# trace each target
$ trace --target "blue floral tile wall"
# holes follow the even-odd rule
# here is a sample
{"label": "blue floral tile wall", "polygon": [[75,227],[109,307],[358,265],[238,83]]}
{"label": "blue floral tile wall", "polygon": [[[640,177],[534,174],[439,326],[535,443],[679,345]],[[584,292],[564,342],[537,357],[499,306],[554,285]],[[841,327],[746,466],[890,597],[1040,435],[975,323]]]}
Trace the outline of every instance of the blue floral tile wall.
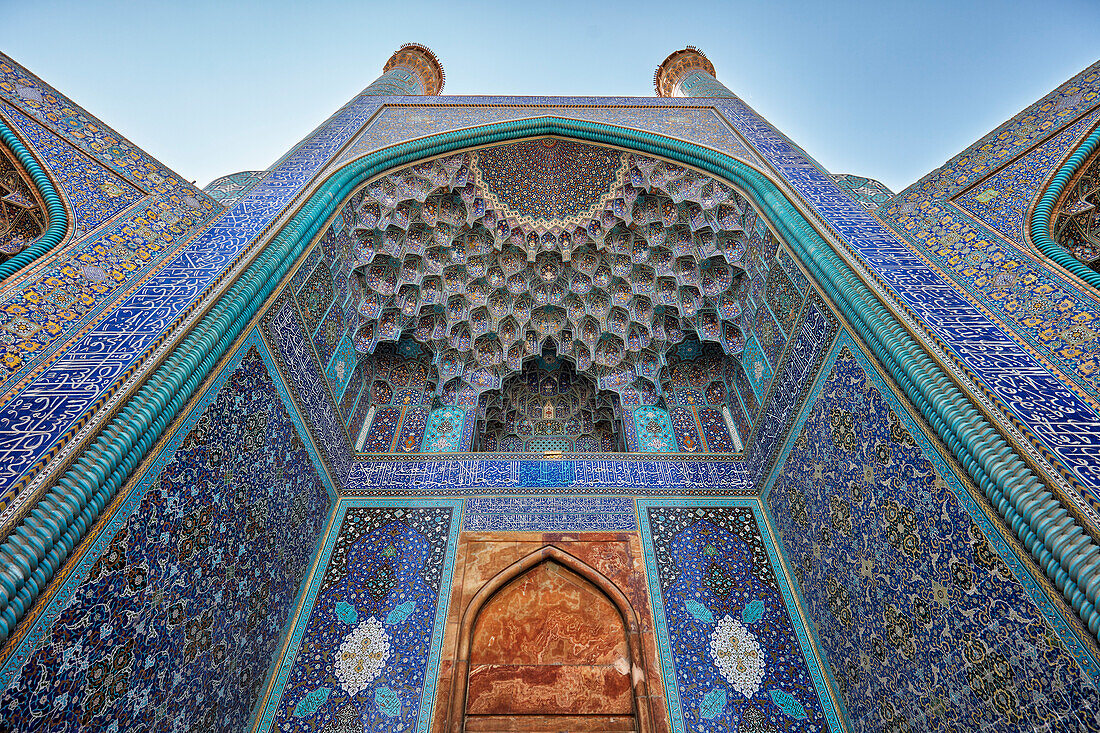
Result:
{"label": "blue floral tile wall", "polygon": [[408,732],[424,730],[431,711],[442,624],[452,571],[460,501],[401,502],[402,506],[389,507],[361,499],[342,502],[305,599],[306,613],[298,620],[291,636],[289,649],[277,672],[274,692],[257,714],[259,730]]}
{"label": "blue floral tile wall", "polygon": [[763,352],[751,334],[746,339],[742,360],[743,367],[758,401],[764,398],[773,372],[764,357]]}
{"label": "blue floral tile wall", "polygon": [[700,732],[739,731],[805,731],[840,730],[839,719],[830,702],[822,706],[818,695],[829,697],[805,632],[798,618],[788,586],[776,576],[777,558],[760,533],[761,513],[755,501],[727,502],[641,500],[639,506],[651,593],[657,613],[667,700],[671,708],[674,730]]}
{"label": "blue floral tile wall", "polygon": [[445,406],[432,411],[428,417],[427,428],[425,428],[421,452],[456,452],[462,450],[466,417],[465,411],[461,408]]}
{"label": "blue floral tile wall", "polygon": [[273,377],[274,367],[254,331],[142,480],[130,492],[0,670],[0,729],[22,731],[111,731],[240,730],[247,722],[308,565],[328,504],[328,493],[287,404],[288,398]]}
{"label": "blue floral tile wall", "polygon": [[679,449],[668,411],[659,407],[643,406],[633,410],[633,420],[636,433],[636,447],[631,446],[632,450],[656,453],[677,452]]}
{"label": "blue floral tile wall", "polygon": [[803,414],[767,497],[780,537],[856,731],[1095,730],[1100,724],[1100,694],[1097,689],[1098,669],[1087,644],[1055,591],[1041,587],[986,515],[992,511],[971,497],[849,337],[843,333]]}

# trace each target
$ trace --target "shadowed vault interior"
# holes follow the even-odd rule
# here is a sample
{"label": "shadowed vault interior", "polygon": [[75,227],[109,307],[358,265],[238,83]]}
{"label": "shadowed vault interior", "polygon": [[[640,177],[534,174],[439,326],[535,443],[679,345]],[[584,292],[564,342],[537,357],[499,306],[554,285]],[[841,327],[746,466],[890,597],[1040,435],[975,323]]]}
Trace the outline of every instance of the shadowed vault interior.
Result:
{"label": "shadowed vault interior", "polygon": [[5,55],[0,57],[0,640],[0,731],[60,730],[580,733],[1100,730],[1100,459],[1100,315],[1096,197],[1100,67],[1088,68],[899,194],[862,175],[828,172],[722,84],[706,55],[688,46],[657,67],[654,98],[444,97],[441,62],[416,43],[395,52],[379,78],[267,170],[232,173],[199,191]]}

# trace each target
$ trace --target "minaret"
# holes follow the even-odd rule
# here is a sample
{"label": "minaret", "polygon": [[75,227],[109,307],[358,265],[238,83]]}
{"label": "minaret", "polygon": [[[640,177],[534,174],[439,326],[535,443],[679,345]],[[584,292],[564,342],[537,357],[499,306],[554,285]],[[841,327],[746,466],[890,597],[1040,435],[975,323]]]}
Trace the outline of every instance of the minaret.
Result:
{"label": "minaret", "polygon": [[737,96],[716,79],[714,66],[700,50],[692,46],[688,46],[669,55],[657,68],[654,74],[654,83],[657,96],[662,97],[723,97],[732,98]]}
{"label": "minaret", "polygon": [[445,78],[443,67],[433,52],[425,46],[413,42],[402,46],[390,57],[383,69],[383,74],[361,93],[370,96],[432,96],[440,94]]}

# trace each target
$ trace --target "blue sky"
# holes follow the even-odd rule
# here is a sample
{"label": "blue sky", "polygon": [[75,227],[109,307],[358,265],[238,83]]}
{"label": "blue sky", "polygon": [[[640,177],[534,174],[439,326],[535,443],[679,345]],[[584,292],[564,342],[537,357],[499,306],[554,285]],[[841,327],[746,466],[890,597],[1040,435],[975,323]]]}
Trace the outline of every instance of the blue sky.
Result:
{"label": "blue sky", "polygon": [[703,49],[715,64],[719,79],[831,170],[877,177],[896,191],[939,166],[965,146],[1100,57],[1100,2],[1049,0],[1045,2],[864,2],[624,3],[560,0],[554,3],[374,2],[67,2],[0,0],[0,48],[181,174],[202,184],[224,173],[265,167],[378,75],[389,54],[405,41],[425,43],[436,51],[447,72],[446,94],[652,95],[652,71],[668,53],[689,43]]}

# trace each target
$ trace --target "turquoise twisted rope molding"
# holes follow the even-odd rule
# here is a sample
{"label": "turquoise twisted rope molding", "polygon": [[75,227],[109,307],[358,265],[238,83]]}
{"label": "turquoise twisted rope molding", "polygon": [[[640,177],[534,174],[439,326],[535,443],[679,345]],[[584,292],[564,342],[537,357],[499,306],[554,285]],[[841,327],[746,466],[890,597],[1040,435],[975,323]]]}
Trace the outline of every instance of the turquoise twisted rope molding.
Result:
{"label": "turquoise twisted rope molding", "polygon": [[694,144],[604,124],[544,117],[503,123],[447,133],[393,146],[348,164],[326,180],[148,380],[0,547],[0,642],[8,636],[115,493],[257,311],[321,227],[358,184],[392,168],[471,147],[549,134],[618,146],[675,160],[707,171],[741,188],[790,244],[844,316],[939,435],[1095,636],[1100,625],[1096,596],[1100,593],[1100,549],[923,349],[767,177],[742,162]]}
{"label": "turquoise twisted rope molding", "polygon": [[0,264],[0,281],[14,274],[39,257],[47,253],[62,241],[68,229],[69,223],[65,208],[60,196],[45,171],[11,128],[0,117],[0,140],[15,156],[18,162],[31,177],[37,191],[46,204],[47,210],[47,229],[41,237],[22,251]]}
{"label": "turquoise twisted rope molding", "polygon": [[1100,290],[1100,275],[1074,257],[1064,248],[1054,242],[1051,236],[1051,218],[1055,206],[1066,186],[1079,169],[1100,145],[1100,127],[1097,127],[1084,141],[1073,154],[1058,169],[1033,212],[1030,222],[1029,234],[1035,244],[1043,254],[1093,287]]}

